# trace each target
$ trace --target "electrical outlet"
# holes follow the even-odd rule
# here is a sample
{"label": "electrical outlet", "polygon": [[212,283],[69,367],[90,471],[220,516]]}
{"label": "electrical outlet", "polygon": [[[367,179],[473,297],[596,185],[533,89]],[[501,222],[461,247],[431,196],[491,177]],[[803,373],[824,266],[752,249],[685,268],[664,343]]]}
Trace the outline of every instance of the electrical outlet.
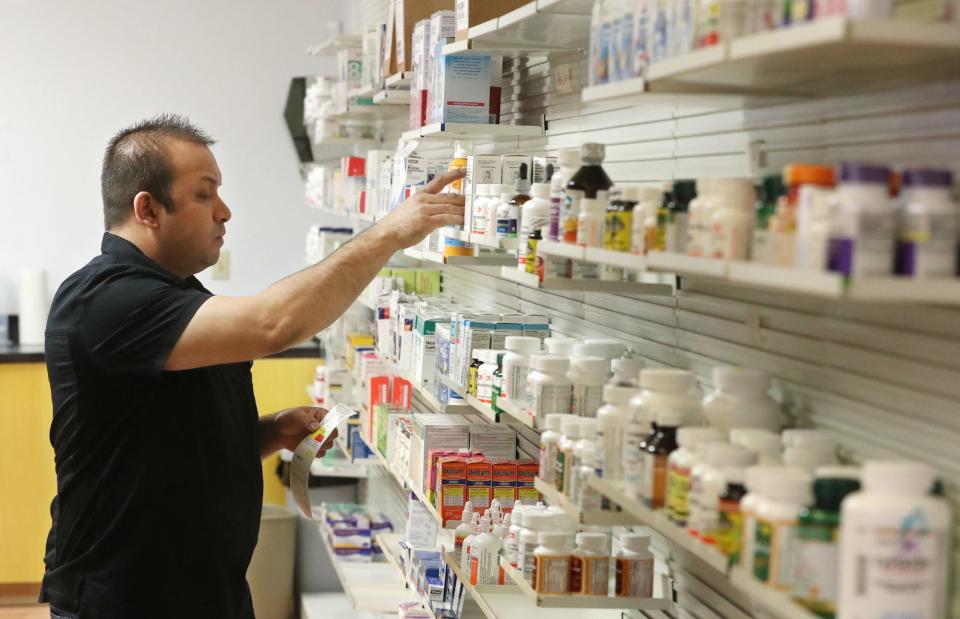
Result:
{"label": "electrical outlet", "polygon": [[221,250],[218,262],[212,267],[212,278],[218,280],[225,280],[230,278],[230,254],[229,250]]}

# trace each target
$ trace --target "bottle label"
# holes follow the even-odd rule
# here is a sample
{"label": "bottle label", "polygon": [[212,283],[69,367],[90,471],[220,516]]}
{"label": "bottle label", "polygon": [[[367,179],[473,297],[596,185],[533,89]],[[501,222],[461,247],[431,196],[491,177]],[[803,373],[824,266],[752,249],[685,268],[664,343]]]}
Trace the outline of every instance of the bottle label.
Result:
{"label": "bottle label", "polygon": [[758,518],[756,521],[753,553],[754,557],[753,572],[756,578],[774,588],[781,589],[790,589],[793,567],[791,558],[796,521],[774,521]]}
{"label": "bottle label", "polygon": [[564,450],[558,450],[556,458],[554,462],[555,463],[554,478],[553,480],[557,489],[562,491],[565,484],[564,476],[567,468],[566,458],[567,454]]}
{"label": "bottle label", "polygon": [[553,194],[550,199],[549,216],[549,239],[552,241],[558,241],[559,237],[561,210],[561,206],[562,200],[560,195],[553,196]]}
{"label": "bottle label", "polygon": [[576,243],[581,246],[586,247],[603,247],[604,239],[604,221],[602,216],[586,215],[581,215],[578,220]]}
{"label": "bottle label", "polygon": [[617,557],[616,562],[616,573],[615,577],[616,587],[616,597],[652,597],[653,593],[654,560],[650,558],[637,560]]}
{"label": "bottle label", "polygon": [[639,498],[642,494],[644,473],[644,454],[640,446],[647,432],[643,425],[631,423],[627,427],[622,440],[623,447],[622,454],[622,474],[627,492],[632,493],[635,498]]}
{"label": "bottle label", "polygon": [[667,505],[669,518],[681,526],[686,526],[689,516],[690,467],[672,466],[668,471],[667,494],[668,492]]}
{"label": "bottle label", "polygon": [[462,550],[464,540],[466,536],[456,532],[455,537],[455,552],[461,552]]}
{"label": "bottle label", "polygon": [[820,524],[805,524],[797,527],[793,571],[793,597],[802,605],[813,612],[822,615],[836,613],[838,573],[838,562],[837,527]]}
{"label": "bottle label", "polygon": [[632,212],[628,210],[622,211],[607,211],[606,218],[603,246],[607,250],[627,252],[631,250],[631,236],[633,221],[633,216]]}
{"label": "bottle label", "polygon": [[519,399],[518,396],[522,390],[521,387],[526,387],[530,366],[517,364],[510,364],[504,369],[503,386],[501,390],[501,397],[506,398]]}
{"label": "bottle label", "polygon": [[518,547],[520,550],[519,565],[525,581],[532,584],[534,575],[535,565],[534,556],[533,552],[537,546],[536,542],[520,543]]}
{"label": "bottle label", "polygon": [[577,237],[578,220],[580,209],[580,201],[586,196],[582,190],[566,189],[563,195],[560,222],[562,237],[562,241],[569,243],[576,243]]}
{"label": "bottle label", "polygon": [[515,238],[517,235],[517,220],[514,218],[498,218],[496,232],[498,237],[503,238]]}
{"label": "bottle label", "polygon": [[717,546],[721,552],[729,558],[731,564],[738,565],[741,542],[741,536],[743,524],[738,501],[728,500],[720,500],[717,526],[709,533],[715,538]]}
{"label": "bottle label", "polygon": [[893,217],[887,214],[863,213],[850,225],[843,228],[855,228],[853,233],[843,229],[839,234],[831,234],[828,251],[828,267],[830,271],[841,273],[849,277],[880,276],[888,276],[894,267],[892,254],[894,242]]}
{"label": "bottle label", "polygon": [[582,557],[574,555],[570,560],[569,592],[573,594],[588,595],[601,595],[606,596],[608,591],[609,571],[609,557]]}
{"label": "bottle label", "polygon": [[574,385],[572,390],[571,405],[571,413],[578,416],[585,417],[596,417],[597,412],[603,403],[603,386]]}
{"label": "bottle label", "polygon": [[556,442],[548,443],[541,442],[539,457],[539,477],[545,482],[550,483],[555,481],[555,471],[554,466],[558,453],[558,445]]}
{"label": "bottle label", "polygon": [[539,258],[537,250],[538,248],[539,240],[534,238],[529,238],[527,242],[527,250],[525,262],[525,269],[527,273],[535,274],[536,265]]}
{"label": "bottle label", "polygon": [[602,435],[603,455],[602,459],[597,463],[602,467],[599,471],[599,476],[606,479],[613,480],[619,480],[624,478],[623,460],[622,462],[624,441],[623,432],[616,429],[609,429],[604,431]]}
{"label": "bottle label", "polygon": [[664,507],[666,502],[667,466],[667,455],[646,453],[644,458],[643,471],[644,476],[643,497],[646,504],[652,509],[660,509]]}
{"label": "bottle label", "polygon": [[534,588],[538,593],[557,594],[564,594],[568,592],[570,565],[570,555],[556,556],[545,556],[541,555],[535,557]]}
{"label": "bottle label", "polygon": [[535,418],[541,418],[546,415],[555,413],[564,414],[570,414],[571,390],[570,384],[562,385],[553,385],[540,383],[533,386],[533,403],[531,412]]}
{"label": "bottle label", "polygon": [[923,619],[948,616],[946,605],[947,557],[950,550],[948,531],[941,528],[934,528],[925,509],[918,507],[910,511],[899,524],[891,523],[890,517],[883,513],[861,515],[855,524],[844,525],[841,585],[842,589],[840,615],[856,612],[857,616],[868,618],[895,617],[899,619]]}
{"label": "bottle label", "polygon": [[952,277],[957,274],[956,249],[957,222],[953,215],[915,215],[903,214],[896,249],[896,274],[923,278],[942,277]]}

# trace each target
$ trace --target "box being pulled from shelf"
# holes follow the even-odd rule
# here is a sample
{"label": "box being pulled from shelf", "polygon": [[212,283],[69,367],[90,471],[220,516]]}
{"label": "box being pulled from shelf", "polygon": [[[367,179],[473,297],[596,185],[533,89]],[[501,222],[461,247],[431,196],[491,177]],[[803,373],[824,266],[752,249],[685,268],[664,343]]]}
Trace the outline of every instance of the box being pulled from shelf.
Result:
{"label": "box being pulled from shelf", "polygon": [[492,58],[490,54],[452,55],[442,56],[441,43],[446,39],[438,39],[438,45],[434,51],[436,55],[436,69],[433,82],[428,93],[428,123],[447,123],[490,124],[491,73]]}

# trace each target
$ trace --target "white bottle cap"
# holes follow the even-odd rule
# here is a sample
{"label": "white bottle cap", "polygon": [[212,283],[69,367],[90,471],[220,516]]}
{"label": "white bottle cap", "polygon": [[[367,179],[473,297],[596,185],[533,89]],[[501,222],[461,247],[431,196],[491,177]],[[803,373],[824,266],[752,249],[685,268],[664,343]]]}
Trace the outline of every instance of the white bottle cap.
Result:
{"label": "white bottle cap", "polygon": [[770,374],[761,370],[751,368],[731,367],[714,367],[713,372],[713,380],[721,392],[736,394],[764,394],[769,390],[771,379]]}
{"label": "white bottle cap", "polygon": [[626,533],[621,536],[621,544],[624,549],[639,553],[648,553],[649,551],[650,537],[639,533]]}
{"label": "white bottle cap", "polygon": [[681,447],[690,448],[696,445],[712,442],[722,441],[722,436],[720,432],[714,429],[698,427],[684,427],[677,430],[677,442]]}
{"label": "white bottle cap", "polygon": [[515,193],[515,189],[513,185],[507,184],[500,184],[498,185],[494,185],[495,189],[495,195],[499,195],[508,194],[512,197]]}
{"label": "white bottle cap", "polygon": [[684,394],[695,388],[696,384],[695,377],[691,372],[679,369],[663,368],[646,368],[640,372],[640,387],[645,390],[662,391],[672,393]]}
{"label": "white bottle cap", "polygon": [[609,365],[609,360],[599,357],[575,357],[570,361],[570,371],[586,374],[598,376],[601,380],[605,379],[608,373]]}
{"label": "white bottle cap", "polygon": [[561,434],[572,440],[578,440],[580,437],[580,432],[581,418],[576,416],[571,416],[563,419],[561,422]]}
{"label": "white bottle cap", "polygon": [[534,183],[531,187],[532,194],[535,198],[546,199],[550,198],[551,189],[551,185],[548,183]]}
{"label": "white bottle cap", "polygon": [[511,525],[516,526],[522,528],[524,527],[524,518],[526,513],[530,513],[520,507],[515,507],[511,513]]}
{"label": "white bottle cap", "polygon": [[751,466],[746,469],[745,480],[745,486],[749,492],[764,495],[767,487],[776,477],[779,472],[784,470],[785,467],[779,466]]}
{"label": "white bottle cap", "polygon": [[633,387],[623,387],[609,384],[604,386],[603,391],[603,399],[605,403],[616,405],[626,405],[630,403],[631,398],[639,393],[638,389]]}
{"label": "white bottle cap", "polygon": [[469,514],[473,513],[473,505],[471,501],[466,501],[463,506],[463,513],[465,514]]}
{"label": "white bottle cap", "polygon": [[595,441],[598,428],[598,422],[596,418],[580,418],[580,423],[579,436],[581,440]]}
{"label": "white bottle cap", "polygon": [[626,346],[623,341],[609,338],[589,338],[584,341],[588,344],[593,345],[599,344],[605,346],[607,351],[606,355],[600,355],[612,360],[621,357],[626,353]]}
{"label": "white bottle cap", "polygon": [[851,466],[830,465],[816,468],[814,475],[816,479],[845,479],[858,481],[862,479],[862,471],[861,467],[855,466]]}
{"label": "white bottle cap", "polygon": [[575,345],[572,350],[572,357],[576,358],[589,357],[605,358],[607,354],[607,347],[604,343],[590,342],[583,342]]}
{"label": "white bottle cap", "polygon": [[677,428],[683,423],[685,416],[684,411],[671,407],[666,407],[655,410],[653,414],[653,421],[660,427],[670,427]]}
{"label": "white bottle cap", "polygon": [[561,429],[562,420],[566,417],[571,417],[574,415],[555,413],[546,415],[545,420],[545,430],[559,432]]}
{"label": "white bottle cap", "polygon": [[718,205],[725,208],[754,209],[757,200],[755,187],[752,179],[746,178],[722,178],[713,180],[711,189],[717,196]]}
{"label": "white bottle cap", "polygon": [[534,531],[547,530],[553,526],[555,520],[554,515],[544,512],[533,511],[531,512],[525,512],[523,518],[524,528]]}
{"label": "white bottle cap", "polygon": [[715,442],[707,445],[704,452],[704,461],[709,465],[716,468],[721,468],[727,466],[738,466],[745,467],[755,464],[757,460],[757,454],[740,445],[734,445],[727,443]]}
{"label": "white bottle cap", "polygon": [[569,368],[569,359],[567,358],[554,355],[548,355],[540,354],[531,356],[531,367],[536,370],[550,374],[557,373],[565,374]]}
{"label": "white bottle cap", "polygon": [[557,159],[560,165],[564,167],[579,167],[581,164],[581,155],[579,149],[562,149],[558,151]]}
{"label": "white bottle cap", "polygon": [[772,500],[805,506],[812,504],[813,500],[812,486],[813,478],[801,469],[790,467],[783,467],[776,475],[764,492],[764,496]]}
{"label": "white bottle cap", "polygon": [[572,350],[575,345],[580,343],[580,340],[558,337],[550,337],[545,339],[543,343],[545,349],[549,354],[567,357],[571,356]]}
{"label": "white bottle cap", "polygon": [[818,430],[813,429],[795,428],[782,430],[782,443],[785,448],[796,447],[804,447],[813,449],[817,449],[821,447],[832,450],[836,448],[836,442],[832,439]]}
{"label": "white bottle cap", "polygon": [[539,353],[540,349],[540,341],[538,338],[525,336],[506,336],[504,345],[507,351],[516,352],[527,355]]}
{"label": "white bottle cap", "polygon": [[[643,198],[643,192],[645,188],[639,185],[621,185],[621,200],[629,202],[640,202]],[[658,189],[657,191],[658,195],[660,193]]]}
{"label": "white bottle cap", "polygon": [[576,542],[577,546],[586,550],[599,553],[608,553],[607,544],[607,535],[603,533],[593,532],[581,532],[576,535]]}
{"label": "white bottle cap", "polygon": [[929,494],[933,487],[936,476],[935,471],[928,465],[924,463],[911,461],[866,461],[863,468],[863,487],[866,492],[873,492],[885,494],[900,494],[912,496],[918,496]]}
{"label": "white bottle cap", "polygon": [[730,430],[729,437],[731,443],[743,446],[759,454],[779,454],[781,450],[781,439],[779,435],[768,430],[753,428],[735,428]]}
{"label": "white bottle cap", "polygon": [[640,372],[643,368],[643,360],[638,358],[616,358],[611,361],[611,367],[614,374],[618,377],[623,378],[627,378],[638,381]]}
{"label": "white bottle cap", "polygon": [[734,466],[725,466],[720,469],[721,474],[728,485],[731,484],[738,484],[743,485],[744,483],[746,470],[744,467]]}
{"label": "white bottle cap", "polygon": [[537,540],[539,545],[552,548],[568,548],[570,535],[568,533],[560,531],[540,531],[537,536]]}

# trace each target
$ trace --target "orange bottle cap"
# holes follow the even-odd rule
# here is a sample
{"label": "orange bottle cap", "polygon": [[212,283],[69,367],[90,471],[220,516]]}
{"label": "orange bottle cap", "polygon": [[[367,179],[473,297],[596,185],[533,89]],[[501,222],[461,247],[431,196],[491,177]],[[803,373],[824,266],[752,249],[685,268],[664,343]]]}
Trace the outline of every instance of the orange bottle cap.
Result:
{"label": "orange bottle cap", "polygon": [[830,166],[811,164],[792,164],[785,166],[783,175],[785,182],[788,186],[803,184],[813,184],[823,186],[833,186],[835,183],[835,175],[834,168]]}

